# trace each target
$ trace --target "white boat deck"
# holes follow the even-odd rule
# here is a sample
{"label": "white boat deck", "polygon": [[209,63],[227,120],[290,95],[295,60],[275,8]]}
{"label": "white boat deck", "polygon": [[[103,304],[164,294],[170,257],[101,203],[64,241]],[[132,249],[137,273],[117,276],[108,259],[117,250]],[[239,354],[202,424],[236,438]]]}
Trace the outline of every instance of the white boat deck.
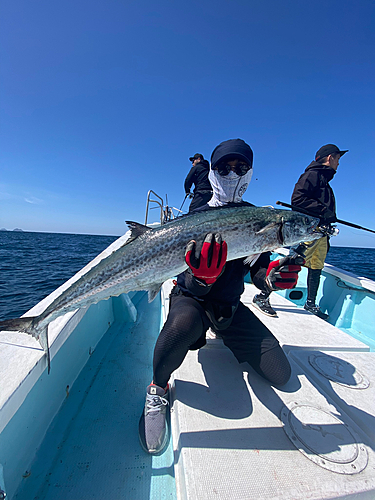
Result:
{"label": "white boat deck", "polygon": [[253,285],[246,284],[244,293],[240,299],[249,307],[274,335],[278,339],[280,344],[287,353],[291,349],[320,349],[326,351],[334,350],[351,351],[369,351],[369,347],[362,342],[342,332],[341,330],[309,313],[300,307],[276,293],[271,294],[270,298],[271,304],[274,309],[278,314],[277,318],[267,316],[262,313],[252,305],[253,296],[259,291]]}
{"label": "white boat deck", "polygon": [[[174,374],[172,422],[177,491],[179,499],[291,499],[295,500],[333,498],[375,498],[375,394],[371,384],[367,387],[357,387],[366,376],[373,384],[375,353],[370,353],[368,347],[320,319],[295,306],[276,293],[270,297],[272,305],[278,313],[278,318],[270,318],[254,309],[257,315],[277,337],[287,352],[292,366],[292,376],[287,385],[280,389],[271,386],[259,376],[246,364],[241,365],[219,339],[208,340],[207,346],[199,351],[190,352],[182,365]],[[313,354],[324,367],[329,364],[343,378],[343,371],[337,364],[341,361],[348,370],[346,386],[330,381],[320,374],[308,361]],[[253,285],[247,285],[242,300],[249,305],[255,292]]]}

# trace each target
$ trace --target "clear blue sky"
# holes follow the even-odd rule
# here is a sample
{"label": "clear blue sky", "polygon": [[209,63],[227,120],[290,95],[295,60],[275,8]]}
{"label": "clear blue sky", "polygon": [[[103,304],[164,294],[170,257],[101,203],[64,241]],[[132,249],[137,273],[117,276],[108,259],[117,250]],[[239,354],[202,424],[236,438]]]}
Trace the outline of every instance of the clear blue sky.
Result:
{"label": "clear blue sky", "polygon": [[[183,182],[191,166],[187,158],[199,151],[209,160],[213,148],[223,140],[239,137],[247,141],[254,149],[254,176],[244,199],[258,205],[274,205],[277,200],[289,202],[294,184],[321,145],[331,142],[350,151],[341,160],[338,172],[331,184],[336,196],[338,217],[374,229],[375,167],[375,4],[373,0],[288,0],[166,1],[84,0],[2,0],[0,39],[0,113],[1,127],[0,150],[0,228],[58,232],[121,235],[126,231],[125,220],[144,221],[147,192],[150,188],[179,209],[184,198]],[[341,234],[332,241],[333,245],[375,247],[375,235],[340,226]]]}

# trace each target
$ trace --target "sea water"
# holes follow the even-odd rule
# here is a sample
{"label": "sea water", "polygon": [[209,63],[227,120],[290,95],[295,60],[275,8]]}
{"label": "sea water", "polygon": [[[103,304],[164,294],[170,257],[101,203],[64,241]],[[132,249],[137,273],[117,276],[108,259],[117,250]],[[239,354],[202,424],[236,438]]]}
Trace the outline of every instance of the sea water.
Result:
{"label": "sea water", "polygon": [[[70,234],[0,231],[0,320],[19,317],[70,278],[81,269],[115,240],[117,236],[84,235]],[[373,263],[375,259],[375,248],[369,249],[349,247],[331,247],[327,257],[326,262],[351,272],[356,275],[365,277],[375,280],[375,269]]]}
{"label": "sea water", "polygon": [[69,234],[26,232],[0,231],[0,320],[19,317],[45,297],[65,282],[92,260],[115,240],[118,236],[83,235]]}

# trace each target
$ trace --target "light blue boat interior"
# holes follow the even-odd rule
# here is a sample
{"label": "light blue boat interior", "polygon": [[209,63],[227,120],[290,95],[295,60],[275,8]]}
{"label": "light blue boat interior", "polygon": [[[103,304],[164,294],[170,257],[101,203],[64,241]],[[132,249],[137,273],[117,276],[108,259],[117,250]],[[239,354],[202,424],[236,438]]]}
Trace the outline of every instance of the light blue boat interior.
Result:
{"label": "light blue boat interior", "polygon": [[[91,307],[77,327],[75,334],[70,336],[53,359],[49,376],[45,371],[26,398],[21,407],[3,431],[0,439],[0,461],[10,473],[4,474],[9,498],[22,499],[41,498],[45,499],[122,498],[136,499],[155,498],[175,499],[175,490],[172,446],[159,457],[152,457],[143,451],[138,440],[138,422],[145,398],[145,387],[150,383],[152,376],[152,348],[160,329],[160,297],[149,305],[146,292],[138,292],[131,298],[138,312],[136,322],[132,321],[122,296],[105,301]],[[77,376],[72,388],[64,386],[64,379],[68,379],[76,372]],[[93,337],[101,337],[95,349],[91,352]],[[87,356],[87,361],[81,371],[82,363]],[[33,455],[32,463],[26,464]]]}
{"label": "light blue boat interior", "polygon": [[[177,499],[172,439],[168,448],[161,456],[153,457],[144,452],[139,443],[138,422],[144,403],[146,386],[151,382],[153,348],[162,323],[162,311],[160,295],[150,304],[146,292],[138,292],[104,301],[91,307],[52,359],[50,375],[45,369],[1,434],[0,439],[0,488],[5,485],[8,499],[30,500],[132,499]],[[373,318],[375,296],[372,291],[362,289],[324,272],[322,277],[318,300],[322,310],[329,312],[331,323],[375,349],[375,334]],[[302,308],[306,298],[306,269],[302,269],[297,289],[280,293]]]}
{"label": "light blue boat interior", "polygon": [[[323,270],[321,277],[316,301],[322,311],[329,314],[328,322],[357,339],[369,345],[371,351],[375,351],[375,324],[374,320],[375,304],[375,293],[365,288],[354,285],[347,280],[329,273]],[[281,291],[277,293],[292,301],[297,305],[303,307],[307,298],[307,268],[302,268],[299,277],[297,287],[292,290]],[[351,273],[345,273],[349,279]]]}

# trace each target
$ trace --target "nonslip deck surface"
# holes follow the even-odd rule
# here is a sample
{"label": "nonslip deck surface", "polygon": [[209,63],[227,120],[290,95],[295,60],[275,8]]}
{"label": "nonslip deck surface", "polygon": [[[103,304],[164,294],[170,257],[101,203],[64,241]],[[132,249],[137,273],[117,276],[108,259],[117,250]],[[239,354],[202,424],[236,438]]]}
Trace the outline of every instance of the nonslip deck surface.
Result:
{"label": "nonslip deck surface", "polygon": [[361,341],[354,338],[335,327],[327,322],[320,319],[275,292],[270,295],[270,302],[279,317],[276,318],[267,316],[261,312],[253,305],[252,301],[254,296],[258,291],[254,285],[247,284],[241,299],[273,333],[277,338],[285,351],[292,349],[308,349],[315,348],[327,351],[332,350],[365,351],[369,351],[369,347]]}
{"label": "nonslip deck surface", "polygon": [[[370,428],[374,421],[374,412],[370,410],[373,393],[369,388],[357,392],[356,398],[362,398],[362,409],[346,412],[354,396],[345,396],[333,386],[330,392],[317,382],[303,363],[302,354],[306,357],[311,351],[327,357],[336,348],[331,357],[342,352],[347,356],[353,354],[352,362],[359,365],[358,369],[367,372],[366,363],[371,363],[373,356],[365,345],[303,310],[296,307],[284,298],[274,294],[270,299],[278,314],[278,318],[270,318],[257,311],[257,316],[272,330],[288,353],[292,368],[291,380],[282,388],[271,387],[246,364],[240,365],[220,340],[208,340],[207,346],[199,351],[190,352],[184,362],[174,375],[174,402],[172,416],[176,474],[179,499],[277,499],[294,500],[340,498],[359,493],[358,498],[371,498],[375,493],[375,442],[369,434],[362,431],[363,422]],[[251,303],[256,288],[247,284],[243,300],[255,312]],[[373,378],[373,370],[368,375]]]}

